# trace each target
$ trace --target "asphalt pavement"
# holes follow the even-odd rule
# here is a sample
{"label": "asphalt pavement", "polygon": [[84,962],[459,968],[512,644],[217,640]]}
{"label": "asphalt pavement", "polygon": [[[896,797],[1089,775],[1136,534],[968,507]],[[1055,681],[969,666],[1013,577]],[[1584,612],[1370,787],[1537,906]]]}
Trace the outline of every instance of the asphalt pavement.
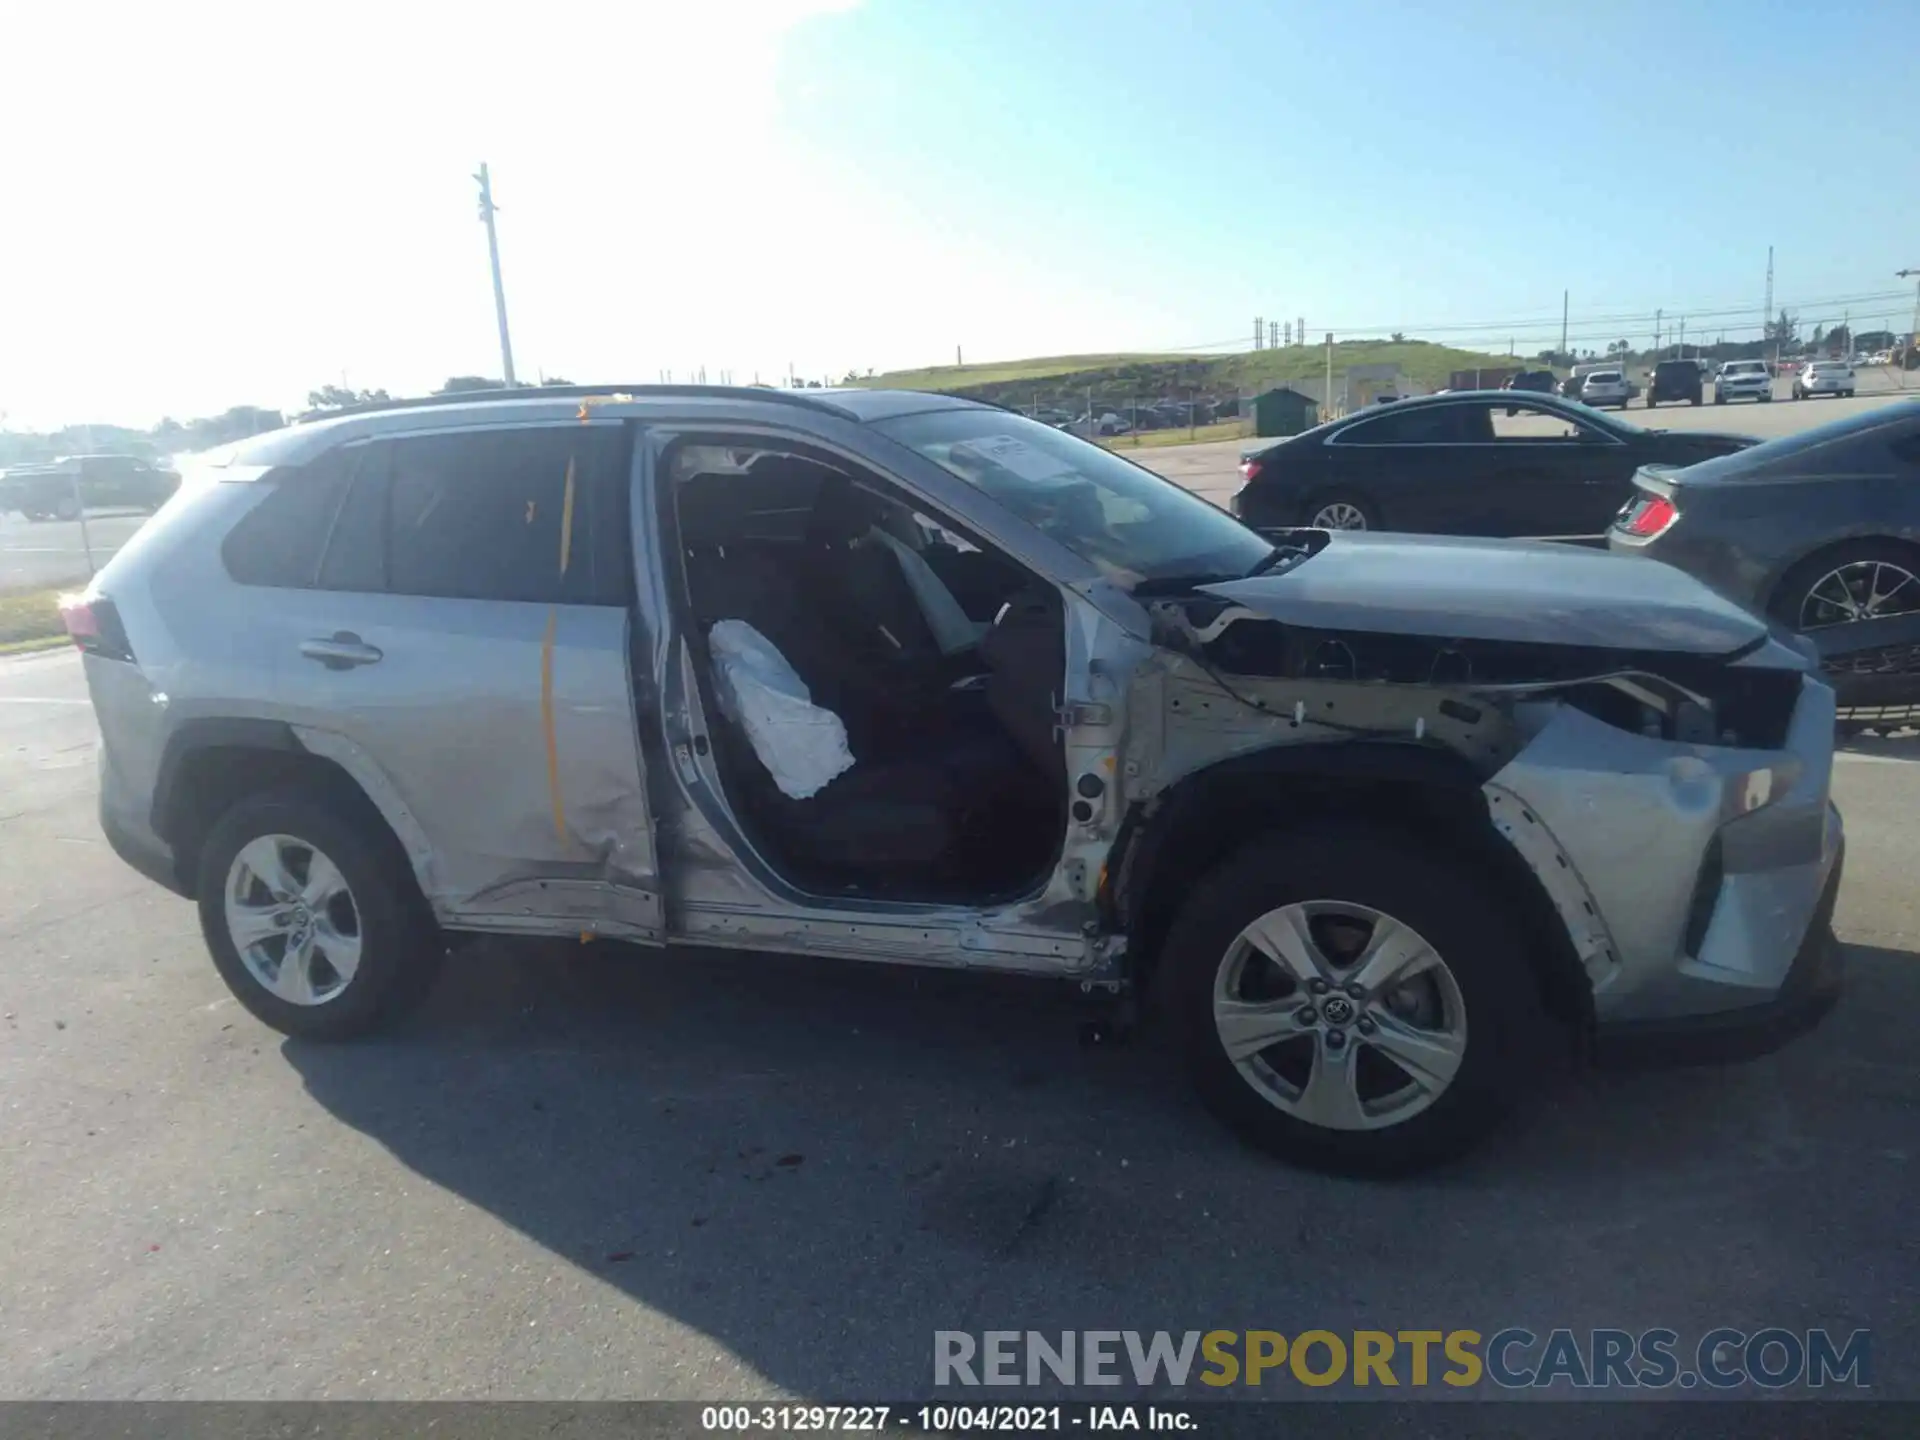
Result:
{"label": "asphalt pavement", "polygon": [[203,951],[193,907],[144,882],[110,855],[94,822],[93,728],[76,658],[64,653],[0,661],[0,1370],[4,1398],[877,1398],[928,1393],[935,1329],[1531,1328],[1668,1325],[1693,1339],[1714,1325],[1871,1328],[1876,1393],[1920,1398],[1916,1185],[1920,912],[1910,857],[1920,797],[1920,739],[1863,742],[1837,765],[1851,848],[1837,921],[1852,966],[1848,993],[1824,1027],[1774,1057],[1730,1069],[1551,1077],[1495,1142],[1446,1173],[1385,1186],[1300,1174],[1245,1150],[1203,1115],[1157,1044],[1089,1050],[1075,1043],[1076,996],[1042,983],[697,951],[485,943],[453,962],[425,1012],[397,1035],[340,1048],[284,1041],[231,1002]]}
{"label": "asphalt pavement", "polygon": [[0,592],[37,590],[83,582],[129,540],[147,518],[143,513],[123,510],[90,510],[85,520],[30,522],[15,512],[0,513]]}

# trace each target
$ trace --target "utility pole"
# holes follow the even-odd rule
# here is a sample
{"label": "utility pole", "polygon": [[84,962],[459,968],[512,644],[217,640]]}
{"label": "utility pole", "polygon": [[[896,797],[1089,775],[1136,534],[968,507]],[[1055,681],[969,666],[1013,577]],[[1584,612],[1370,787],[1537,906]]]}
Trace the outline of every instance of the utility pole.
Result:
{"label": "utility pole", "polygon": [[[1767,328],[1773,324],[1774,264],[1774,248],[1769,245],[1766,277],[1765,300],[1763,312],[1762,340],[1764,353],[1764,341]],[[1773,368],[1777,370],[1779,358],[1780,340],[1777,333],[1773,356]]]}
{"label": "utility pole", "polygon": [[1679,322],[1678,329],[1679,359],[1685,359],[1685,317],[1681,316]]}
{"label": "utility pole", "polygon": [[1330,411],[1332,404],[1333,352],[1334,337],[1332,332],[1326,332],[1325,371],[1325,401]]}
{"label": "utility pole", "polygon": [[483,162],[474,177],[479,186],[479,216],[485,226],[488,240],[492,281],[501,353],[503,377],[506,386],[513,387],[516,383],[510,343],[508,323],[494,216],[498,208],[492,198],[488,165]]}
{"label": "utility pole", "polygon": [[1656,309],[1653,336],[1653,345],[1654,357],[1657,363],[1661,344],[1661,330],[1664,310]]}
{"label": "utility pole", "polygon": [[1562,330],[1559,351],[1560,356],[1564,359],[1567,354],[1568,337],[1569,291],[1563,288],[1563,313]]}
{"label": "utility pole", "polygon": [[956,344],[956,358],[955,363],[957,369],[963,367],[962,347]]}

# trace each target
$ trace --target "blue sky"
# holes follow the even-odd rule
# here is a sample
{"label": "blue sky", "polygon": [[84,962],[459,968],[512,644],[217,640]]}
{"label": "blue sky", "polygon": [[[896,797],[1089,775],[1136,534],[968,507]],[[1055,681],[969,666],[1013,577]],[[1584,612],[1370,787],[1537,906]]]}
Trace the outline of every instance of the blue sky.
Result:
{"label": "blue sky", "polygon": [[1047,252],[1083,280],[1155,315],[1152,335],[1116,320],[1113,339],[1177,344],[1239,335],[1243,316],[1306,317],[1312,330],[1554,318],[1566,287],[1577,316],[1761,304],[1767,244],[1776,245],[1776,295],[1811,300],[1901,289],[1891,272],[1920,262],[1920,145],[1910,107],[1919,54],[1910,4],[1767,5],[1698,0],[1689,3],[1286,5],[1252,3],[1055,5],[976,0],[964,5],[876,4],[802,26],[790,46],[788,114],[795,132],[997,249]]}
{"label": "blue sky", "polygon": [[[1789,305],[1902,290],[1892,271],[1920,264],[1920,152],[1912,116],[1913,0],[1787,6],[1730,0],[1331,5],[1058,3],[1030,0],[620,0],[537,21],[507,0],[333,0],[323,12],[215,0],[124,11],[105,40],[81,7],[19,6],[8,21],[17,54],[86,57],[86,104],[76,104],[73,66],[17,66],[0,89],[0,194],[0,425],[201,415],[241,402],[295,407],[324,382],[419,392],[452,374],[500,372],[484,246],[469,175],[481,159],[492,165],[516,355],[522,375],[627,380],[804,376],[1027,355],[1237,345],[1257,314],[1347,334],[1394,329],[1502,349],[1557,339],[1561,288],[1571,288],[1575,338],[1649,340],[1653,309],[1696,312],[1689,329],[1758,327],[1767,244],[1777,246],[1777,298]],[[1904,296],[1854,305],[1855,319],[1912,314]]]}

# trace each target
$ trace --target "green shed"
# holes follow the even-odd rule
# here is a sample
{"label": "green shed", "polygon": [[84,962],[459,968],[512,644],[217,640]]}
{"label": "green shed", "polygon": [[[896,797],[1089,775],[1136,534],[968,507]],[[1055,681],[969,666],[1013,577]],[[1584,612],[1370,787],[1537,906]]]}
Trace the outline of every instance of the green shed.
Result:
{"label": "green shed", "polygon": [[1317,423],[1318,405],[1313,399],[1290,388],[1280,387],[1261,394],[1252,401],[1255,424],[1254,434],[1258,437],[1273,437],[1299,434]]}

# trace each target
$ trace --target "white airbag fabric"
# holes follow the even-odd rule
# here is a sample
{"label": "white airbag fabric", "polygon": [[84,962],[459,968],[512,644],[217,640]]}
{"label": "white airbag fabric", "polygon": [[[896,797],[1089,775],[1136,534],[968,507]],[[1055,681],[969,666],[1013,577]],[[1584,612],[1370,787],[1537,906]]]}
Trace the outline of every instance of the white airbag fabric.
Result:
{"label": "white airbag fabric", "polygon": [[774,645],[752,626],[740,620],[723,620],[712,625],[708,637],[720,703],[727,717],[742,727],[755,753],[782,792],[793,799],[807,799],[855,764],[842,720],[832,712],[812,703],[808,688]]}

